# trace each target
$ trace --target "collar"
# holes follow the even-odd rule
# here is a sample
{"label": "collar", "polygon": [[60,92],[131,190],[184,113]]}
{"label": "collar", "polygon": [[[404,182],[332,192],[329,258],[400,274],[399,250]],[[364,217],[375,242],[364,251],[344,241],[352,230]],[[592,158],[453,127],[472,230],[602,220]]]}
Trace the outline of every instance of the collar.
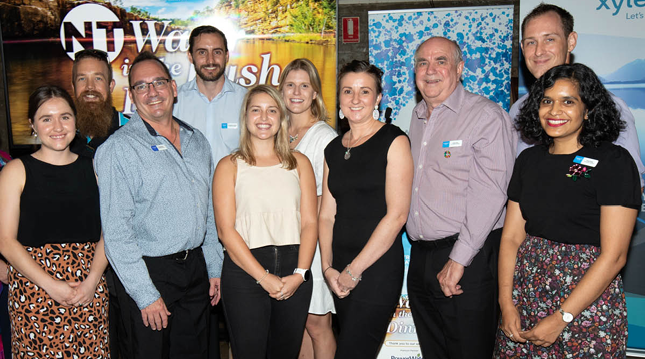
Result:
{"label": "collar", "polygon": [[[228,92],[232,92],[234,91],[233,82],[231,81],[226,77],[225,78],[226,73],[222,75],[224,79],[224,84],[221,91],[220,92],[214,99],[219,97],[223,94]],[[196,92],[205,97],[199,90],[199,89],[196,82],[197,76],[197,75],[190,81],[185,84],[187,90]]]}
{"label": "collar", "polygon": [[[135,111],[131,117],[131,121],[141,120],[148,132],[151,136],[159,136],[159,135],[155,129],[145,120],[141,118],[137,111]],[[194,128],[189,125],[173,116],[173,120],[177,122],[180,126],[181,127],[192,132],[194,132]]]}
{"label": "collar", "polygon": [[[433,111],[444,106],[455,113],[459,112],[462,106],[464,97],[466,92],[460,81],[456,87],[446,100],[437,107],[433,109]],[[414,111],[418,119],[425,120],[427,116],[428,110],[428,105],[424,99],[415,107]]]}

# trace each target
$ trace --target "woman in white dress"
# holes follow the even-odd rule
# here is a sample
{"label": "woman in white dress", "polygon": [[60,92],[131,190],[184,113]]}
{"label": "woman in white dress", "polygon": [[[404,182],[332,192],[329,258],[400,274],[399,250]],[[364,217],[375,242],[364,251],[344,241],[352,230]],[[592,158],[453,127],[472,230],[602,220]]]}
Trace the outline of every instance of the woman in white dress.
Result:
{"label": "woman in white dress", "polygon": [[[313,63],[307,59],[302,58],[294,60],[287,65],[281,75],[279,88],[285,102],[289,117],[289,134],[290,148],[299,151],[308,157],[312,165],[315,175],[318,200],[319,205],[322,192],[322,184],[324,161],[324,150],[328,143],[337,136],[336,131],[325,122],[329,116],[321,96],[321,81],[317,70]],[[335,313],[333,300],[330,290],[325,281],[322,271],[319,246],[317,246],[311,269],[313,281],[313,289],[300,358],[332,359],[335,353],[336,344],[331,325],[332,321],[331,313]]]}

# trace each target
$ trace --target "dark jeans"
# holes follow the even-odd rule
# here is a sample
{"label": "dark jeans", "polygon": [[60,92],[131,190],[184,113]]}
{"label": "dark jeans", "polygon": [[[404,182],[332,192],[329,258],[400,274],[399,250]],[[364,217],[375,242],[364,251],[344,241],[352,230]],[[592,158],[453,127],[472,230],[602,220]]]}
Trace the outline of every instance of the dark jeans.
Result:
{"label": "dark jeans", "polygon": [[208,294],[209,288],[209,281],[205,262],[202,250],[198,248],[190,253],[185,260],[159,257],[143,257],[150,276],[171,314],[168,319],[168,327],[160,331],[153,330],[149,327],[144,326],[141,311],[127,293],[120,282],[117,283],[117,293],[121,308],[131,320],[129,328],[125,328],[126,334],[131,342],[125,353],[121,353],[123,358],[136,359],[178,358],[185,359],[206,359],[208,351],[208,338],[210,299]]}
{"label": "dark jeans", "polygon": [[[290,299],[279,301],[274,299],[249,275],[236,265],[226,252],[222,272],[222,302],[227,321],[232,352],[235,359],[294,359],[298,357],[304,331],[312,290],[312,281],[303,282]],[[270,246],[250,250],[259,263],[271,273],[281,277],[291,275],[298,264],[298,245]]]}
{"label": "dark jeans", "polygon": [[438,282],[437,275],[448,261],[452,246],[434,249],[412,241],[412,246],[407,285],[411,310],[416,328],[419,341],[424,358],[457,359],[491,359],[493,351],[499,310],[497,300],[497,258],[501,236],[501,228],[490,233],[484,246],[465,270],[460,283],[463,293],[449,298],[444,295]]}

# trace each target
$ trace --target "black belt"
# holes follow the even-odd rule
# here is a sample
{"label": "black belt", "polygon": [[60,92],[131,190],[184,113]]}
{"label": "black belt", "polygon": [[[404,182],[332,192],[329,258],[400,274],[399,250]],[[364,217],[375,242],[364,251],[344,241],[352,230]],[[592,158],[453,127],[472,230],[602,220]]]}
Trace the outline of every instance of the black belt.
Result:
{"label": "black belt", "polygon": [[201,252],[201,247],[197,247],[197,248],[186,250],[181,251],[176,253],[157,257],[148,257],[144,256],[144,258],[151,258],[166,259],[170,259],[180,261],[185,261],[192,253],[197,252]]}
{"label": "black belt", "polygon": [[448,237],[436,240],[420,240],[412,242],[418,245],[422,248],[428,250],[440,249],[453,246],[456,241],[458,240],[459,234],[455,234]]}

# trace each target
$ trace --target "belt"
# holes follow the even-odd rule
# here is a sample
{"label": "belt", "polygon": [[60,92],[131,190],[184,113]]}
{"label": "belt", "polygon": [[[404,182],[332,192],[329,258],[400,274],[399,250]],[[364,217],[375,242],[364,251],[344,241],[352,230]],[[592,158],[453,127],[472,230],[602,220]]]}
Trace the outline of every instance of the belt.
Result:
{"label": "belt", "polygon": [[458,233],[447,237],[436,240],[424,240],[412,241],[416,244],[422,248],[428,250],[440,249],[453,246],[458,239]]}
{"label": "belt", "polygon": [[195,252],[201,252],[201,247],[195,247],[197,248],[186,250],[185,250],[172,254],[156,257],[150,257],[153,258],[166,259],[170,259],[180,261],[186,261],[189,256],[190,255]]}

